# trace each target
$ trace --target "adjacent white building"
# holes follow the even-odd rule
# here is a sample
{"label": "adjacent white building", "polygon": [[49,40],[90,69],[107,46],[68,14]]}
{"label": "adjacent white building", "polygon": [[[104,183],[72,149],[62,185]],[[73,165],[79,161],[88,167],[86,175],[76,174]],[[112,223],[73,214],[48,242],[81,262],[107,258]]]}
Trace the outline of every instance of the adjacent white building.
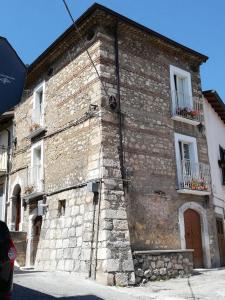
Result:
{"label": "adjacent white building", "polygon": [[216,216],[217,228],[218,242],[220,254],[221,265],[225,265],[225,239],[224,235],[225,229],[224,225],[225,211],[225,105],[222,100],[219,96],[217,92],[213,90],[210,90],[203,93],[205,97],[204,106],[205,125],[208,148],[209,159],[211,170],[212,192],[213,199],[214,209]]}

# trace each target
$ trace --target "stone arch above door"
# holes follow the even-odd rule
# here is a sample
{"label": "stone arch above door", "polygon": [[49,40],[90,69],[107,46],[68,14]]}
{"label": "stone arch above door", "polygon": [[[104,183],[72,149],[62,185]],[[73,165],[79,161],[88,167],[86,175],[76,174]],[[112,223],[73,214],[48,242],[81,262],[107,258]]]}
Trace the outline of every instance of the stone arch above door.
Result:
{"label": "stone arch above door", "polygon": [[182,205],[179,209],[179,225],[180,233],[181,249],[186,249],[185,230],[184,217],[184,213],[187,209],[191,209],[194,210],[199,213],[201,220],[201,230],[202,240],[204,267],[209,268],[211,267],[210,250],[209,238],[208,227],[208,223],[207,219],[206,210],[199,204],[195,202],[187,202]]}

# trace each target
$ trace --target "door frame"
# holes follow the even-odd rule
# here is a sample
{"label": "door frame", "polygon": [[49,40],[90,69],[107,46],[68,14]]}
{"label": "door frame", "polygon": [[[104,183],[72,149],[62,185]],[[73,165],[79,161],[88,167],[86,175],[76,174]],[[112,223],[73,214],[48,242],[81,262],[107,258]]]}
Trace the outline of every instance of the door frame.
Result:
{"label": "door frame", "polygon": [[186,249],[185,229],[184,218],[184,213],[187,209],[191,209],[196,211],[200,215],[201,229],[202,244],[203,258],[204,267],[207,268],[211,268],[211,263],[210,246],[209,242],[208,223],[207,218],[206,211],[200,204],[193,202],[187,202],[182,205],[179,209],[179,223],[180,235],[181,249],[184,250]]}
{"label": "door frame", "polygon": [[221,221],[222,222],[223,236],[225,241],[225,230],[224,217],[222,216],[216,215],[216,227],[217,237],[218,247],[219,255],[220,263],[220,267],[224,267],[225,265],[225,263],[222,263],[222,260],[224,261],[225,261],[225,257],[222,259],[221,258],[221,253],[219,244],[218,229],[217,225],[217,221]]}

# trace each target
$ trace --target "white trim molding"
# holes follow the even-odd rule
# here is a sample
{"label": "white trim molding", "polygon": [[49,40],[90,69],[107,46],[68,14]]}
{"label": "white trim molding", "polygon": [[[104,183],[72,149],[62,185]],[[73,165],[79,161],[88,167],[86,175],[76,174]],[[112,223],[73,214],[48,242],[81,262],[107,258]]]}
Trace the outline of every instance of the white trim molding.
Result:
{"label": "white trim molding", "polygon": [[179,68],[172,65],[170,65],[170,83],[172,98],[172,102],[173,110],[176,105],[175,93],[174,95],[173,91],[175,91],[175,88],[174,75],[180,76],[179,77],[187,79],[187,93],[190,100],[190,104],[191,108],[193,106],[192,93],[191,76],[192,75],[188,72],[184,70]]}
{"label": "white trim molding", "polygon": [[202,245],[203,255],[204,267],[207,268],[211,268],[211,263],[210,246],[208,228],[208,223],[207,219],[206,210],[199,204],[195,202],[188,202],[184,204],[179,208],[179,223],[180,235],[181,249],[186,249],[185,231],[184,216],[184,212],[188,209],[192,209],[199,213],[201,222],[201,229]]}
{"label": "white trim molding", "polygon": [[42,81],[41,83],[36,86],[33,92],[33,103],[32,120],[33,118],[33,114],[35,113],[36,105],[36,96],[39,91],[42,90],[43,94],[42,99],[42,111],[39,113],[41,113],[40,118],[40,125],[43,126],[44,126],[44,119],[45,103],[45,92],[46,86],[45,81]]}

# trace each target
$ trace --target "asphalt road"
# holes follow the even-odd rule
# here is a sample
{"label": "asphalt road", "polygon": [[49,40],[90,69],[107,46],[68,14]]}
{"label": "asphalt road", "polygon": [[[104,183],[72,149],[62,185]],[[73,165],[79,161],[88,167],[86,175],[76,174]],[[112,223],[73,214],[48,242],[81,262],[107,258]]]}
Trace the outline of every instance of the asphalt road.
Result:
{"label": "asphalt road", "polygon": [[189,278],[181,278],[164,281],[151,282],[144,286],[140,287],[120,288],[122,287],[106,287],[90,280],[86,280],[75,274],[61,273],[35,272],[20,272],[15,274],[14,279],[14,290],[12,300],[52,300],[56,299],[65,300],[145,300],[149,299],[162,300],[225,300],[225,269],[214,269],[212,270],[201,270]]}

